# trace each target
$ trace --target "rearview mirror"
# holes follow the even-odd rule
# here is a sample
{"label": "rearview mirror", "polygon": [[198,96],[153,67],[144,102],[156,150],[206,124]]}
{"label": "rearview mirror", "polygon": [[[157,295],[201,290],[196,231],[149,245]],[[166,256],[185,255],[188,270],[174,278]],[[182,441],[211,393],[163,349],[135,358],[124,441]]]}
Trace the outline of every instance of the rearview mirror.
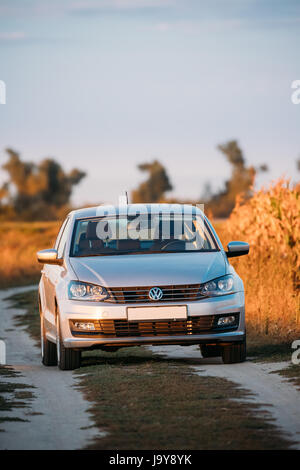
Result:
{"label": "rearview mirror", "polygon": [[239,241],[233,241],[229,243],[228,243],[227,247],[228,251],[227,250],[226,254],[228,258],[233,257],[235,257],[245,255],[249,253],[249,249],[250,247],[248,243]]}
{"label": "rearview mirror", "polygon": [[37,259],[39,263],[45,264],[62,265],[63,261],[63,259],[62,258],[58,258],[58,254],[57,250],[53,249],[46,249],[38,252],[37,253]]}

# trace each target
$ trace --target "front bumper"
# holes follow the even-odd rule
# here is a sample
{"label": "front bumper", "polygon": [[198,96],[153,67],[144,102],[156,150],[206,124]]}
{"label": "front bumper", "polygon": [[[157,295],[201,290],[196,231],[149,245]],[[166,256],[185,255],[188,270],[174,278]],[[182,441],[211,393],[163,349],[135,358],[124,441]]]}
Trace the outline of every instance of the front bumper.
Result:
{"label": "front bumper", "polygon": [[245,333],[240,331],[234,331],[236,332],[231,332],[212,334],[190,335],[162,336],[137,337],[105,338],[76,338],[74,337],[65,339],[64,344],[66,348],[79,348],[77,349],[86,348],[93,348],[99,346],[112,346],[119,347],[124,346],[155,345],[179,345],[177,344],[183,345],[202,344],[200,343],[209,344],[226,344],[238,341],[239,342],[244,339]]}
{"label": "front bumper", "polygon": [[[149,344],[176,344],[227,343],[244,340],[245,331],[244,292],[237,292],[237,293],[224,296],[189,302],[163,302],[151,303],[151,307],[168,306],[171,308],[176,305],[187,305],[188,318],[210,315],[225,315],[231,313],[239,313],[239,324],[235,331],[209,332],[203,332],[203,334],[197,334],[146,336],[128,337],[124,336],[120,337],[77,337],[73,336],[70,327],[70,320],[127,320],[127,308],[131,306],[130,304],[110,304],[79,301],[63,300],[59,305],[62,338],[66,348],[93,348],[99,346],[127,346]],[[135,304],[135,307],[141,306],[145,308],[144,304]]]}

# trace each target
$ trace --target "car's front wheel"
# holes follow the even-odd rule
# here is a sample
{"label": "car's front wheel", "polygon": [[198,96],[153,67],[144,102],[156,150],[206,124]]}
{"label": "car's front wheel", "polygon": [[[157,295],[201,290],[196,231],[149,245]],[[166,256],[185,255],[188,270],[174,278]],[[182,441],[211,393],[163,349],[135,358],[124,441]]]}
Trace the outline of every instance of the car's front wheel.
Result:
{"label": "car's front wheel", "polygon": [[222,356],[223,362],[226,364],[239,363],[246,361],[246,336],[243,341],[224,346],[222,349]]}
{"label": "car's front wheel", "polygon": [[39,306],[40,320],[40,329],[41,349],[42,363],[46,366],[53,366],[57,365],[57,360],[56,345],[48,340],[46,336],[46,333],[44,320],[44,316],[42,312],[41,304],[40,297],[38,302]]}
{"label": "car's front wheel", "polygon": [[60,322],[59,315],[58,313],[56,321],[56,341],[57,361],[58,367],[62,370],[73,370],[79,368],[81,364],[81,351],[76,350],[69,348],[65,348],[62,340]]}
{"label": "car's front wheel", "polygon": [[40,318],[41,326],[41,349],[42,363],[46,366],[53,366],[57,365],[57,358],[56,345],[48,340],[46,336],[45,328],[44,323],[44,318],[42,314]]}

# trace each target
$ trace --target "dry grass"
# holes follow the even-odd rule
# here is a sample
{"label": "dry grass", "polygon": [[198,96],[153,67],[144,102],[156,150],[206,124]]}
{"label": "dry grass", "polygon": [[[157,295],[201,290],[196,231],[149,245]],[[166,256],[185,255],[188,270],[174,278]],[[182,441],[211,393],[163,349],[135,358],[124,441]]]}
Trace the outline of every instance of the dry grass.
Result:
{"label": "dry grass", "polygon": [[253,198],[243,205],[238,203],[230,218],[224,224],[218,224],[217,229],[224,246],[231,240],[248,241],[251,246],[249,256],[230,261],[244,281],[246,292],[246,313],[248,329],[252,333],[270,336],[275,340],[288,342],[300,337],[300,308],[299,288],[300,252],[300,197],[299,188],[290,188],[288,182],[282,180],[265,190],[258,191]]}
{"label": "dry grass", "polygon": [[283,441],[269,419],[264,417],[255,403],[249,404],[249,394],[228,380],[214,377],[200,377],[192,373],[190,366],[199,364],[197,360],[173,359],[165,359],[141,348],[126,348],[115,353],[96,351],[85,353],[82,367],[76,371],[80,379],[80,387],[88,400],[92,402],[91,412],[99,428],[108,432],[107,436],[97,440],[88,447],[92,449],[137,449],[215,449],[287,449],[289,444]]}
{"label": "dry grass", "polygon": [[60,224],[59,222],[33,222],[35,223],[2,222],[0,226],[0,239],[1,253],[0,276],[0,287],[2,288],[11,286],[29,284],[38,280],[41,267],[36,260],[36,251],[53,246]]}

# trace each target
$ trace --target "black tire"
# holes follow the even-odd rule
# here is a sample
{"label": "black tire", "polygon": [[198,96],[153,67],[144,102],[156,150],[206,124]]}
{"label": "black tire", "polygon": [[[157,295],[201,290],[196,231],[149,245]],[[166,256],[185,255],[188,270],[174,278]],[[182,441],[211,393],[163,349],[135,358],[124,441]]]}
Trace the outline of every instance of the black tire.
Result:
{"label": "black tire", "polygon": [[41,349],[42,361],[43,365],[48,366],[53,366],[57,365],[57,354],[56,345],[48,340],[46,337],[44,323],[44,318],[42,314],[41,314],[40,318],[41,324]]}
{"label": "black tire", "polygon": [[62,370],[73,370],[79,368],[81,364],[81,351],[76,350],[69,348],[65,348],[62,341],[61,336],[61,331],[60,327],[59,314],[57,316],[57,338],[56,345],[57,357],[57,361],[58,367]]}
{"label": "black tire", "polygon": [[246,336],[245,339],[241,342],[234,343],[223,347],[222,350],[222,357],[224,364],[240,363],[245,361],[246,359]]}
{"label": "black tire", "polygon": [[203,357],[203,358],[207,358],[220,357],[222,354],[222,350],[220,346],[214,345],[210,345],[202,344],[204,345],[200,345],[200,350]]}

